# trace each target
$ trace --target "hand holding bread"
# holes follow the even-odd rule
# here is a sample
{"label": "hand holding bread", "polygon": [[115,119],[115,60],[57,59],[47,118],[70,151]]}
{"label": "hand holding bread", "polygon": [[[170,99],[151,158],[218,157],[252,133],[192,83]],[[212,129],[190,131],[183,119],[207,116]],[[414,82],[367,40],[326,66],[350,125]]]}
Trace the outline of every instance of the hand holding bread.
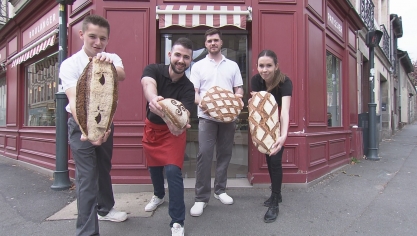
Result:
{"label": "hand holding bread", "polygon": [[156,96],[150,101],[149,102],[149,108],[151,112],[163,118],[164,114],[164,113],[160,104],[159,105],[159,101],[160,101],[164,99],[162,96]]}
{"label": "hand holding bread", "polygon": [[162,100],[158,101],[158,105],[161,107],[161,111],[163,114],[161,117],[165,122],[173,135],[177,136],[183,133],[186,129],[191,127],[189,124],[189,118],[190,114],[189,112],[180,101],[171,98],[167,98]]}

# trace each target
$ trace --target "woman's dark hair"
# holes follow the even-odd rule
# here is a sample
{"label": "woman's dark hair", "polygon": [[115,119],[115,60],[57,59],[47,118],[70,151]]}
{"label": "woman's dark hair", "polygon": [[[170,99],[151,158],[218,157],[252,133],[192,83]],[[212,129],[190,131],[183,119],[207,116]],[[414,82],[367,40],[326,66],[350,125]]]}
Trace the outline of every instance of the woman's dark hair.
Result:
{"label": "woman's dark hair", "polygon": [[[279,88],[279,84],[285,80],[286,76],[286,75],[281,72],[279,68],[275,71],[272,83],[273,84],[267,85],[267,91],[270,92],[275,89],[278,88]],[[275,65],[278,63],[277,55],[271,50],[263,50],[258,56],[258,61],[260,57],[270,57],[273,61]]]}

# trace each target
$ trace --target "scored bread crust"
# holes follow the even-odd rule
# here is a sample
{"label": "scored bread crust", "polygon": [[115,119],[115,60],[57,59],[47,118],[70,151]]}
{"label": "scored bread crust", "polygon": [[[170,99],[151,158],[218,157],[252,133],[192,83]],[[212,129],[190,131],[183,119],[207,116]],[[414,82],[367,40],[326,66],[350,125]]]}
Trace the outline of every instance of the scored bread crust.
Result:
{"label": "scored bread crust", "polygon": [[265,91],[255,92],[250,100],[248,105],[249,115],[249,127],[253,143],[255,147],[257,147],[260,152],[266,154],[270,154],[272,146],[280,135],[280,125],[278,111],[278,106],[273,95]]}
{"label": "scored bread crust", "polygon": [[232,92],[228,90],[222,88],[218,86],[214,86],[207,91],[201,102],[202,109],[207,111],[210,116],[220,121],[228,123],[234,121],[239,115],[244,105],[242,100],[238,97]]}
{"label": "scored bread crust", "polygon": [[189,123],[189,112],[181,102],[175,99],[169,98],[167,98],[160,101],[158,101],[158,104],[162,107],[163,113],[166,115],[162,118],[166,123],[168,120],[171,121],[177,128],[182,129]]}
{"label": "scored bread crust", "polygon": [[117,107],[118,95],[118,85],[117,72],[114,65],[100,60],[94,57],[87,65],[77,82],[76,93],[76,113],[78,122],[82,133],[91,141],[96,141],[100,139],[110,127]]}

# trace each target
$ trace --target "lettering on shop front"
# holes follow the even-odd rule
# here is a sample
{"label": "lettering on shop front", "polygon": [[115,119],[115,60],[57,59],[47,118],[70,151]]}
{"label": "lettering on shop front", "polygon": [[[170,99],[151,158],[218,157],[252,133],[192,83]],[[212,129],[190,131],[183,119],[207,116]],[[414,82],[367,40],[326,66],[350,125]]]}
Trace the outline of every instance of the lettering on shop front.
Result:
{"label": "lettering on shop front", "polygon": [[35,26],[30,32],[29,30],[29,39],[38,35],[38,33],[42,32],[45,28],[49,28],[49,26],[55,23],[56,23],[56,13],[55,13],[44,19],[36,25]]}
{"label": "lettering on shop front", "polygon": [[329,26],[333,29],[341,36],[343,36],[343,27],[342,23],[338,17],[329,9],[328,10],[328,14],[327,21]]}
{"label": "lettering on shop front", "polygon": [[23,46],[26,46],[27,44],[32,42],[41,36],[48,32],[53,28],[58,26],[59,21],[59,17],[58,13],[59,11],[58,6],[56,6],[40,18],[29,27],[25,30],[24,30],[22,34],[23,38]]}

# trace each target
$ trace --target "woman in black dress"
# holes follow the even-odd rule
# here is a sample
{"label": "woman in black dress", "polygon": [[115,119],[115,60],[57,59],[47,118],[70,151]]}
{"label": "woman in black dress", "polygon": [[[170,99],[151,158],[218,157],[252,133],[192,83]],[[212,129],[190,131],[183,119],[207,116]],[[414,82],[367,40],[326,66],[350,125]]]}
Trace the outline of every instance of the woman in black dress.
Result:
{"label": "woman in black dress", "polygon": [[282,202],[281,189],[283,175],[282,166],[282,157],[284,148],[284,144],[288,134],[289,122],[289,114],[292,92],[292,82],[287,76],[280,71],[276,54],[270,50],[264,50],[259,54],[257,64],[258,74],[252,77],[251,82],[251,86],[252,92],[267,91],[273,95],[278,104],[280,120],[280,136],[272,146],[271,153],[265,156],[271,181],[271,188],[272,192],[270,198],[264,202],[264,205],[268,207],[268,209],[264,217],[264,222],[268,223],[273,222],[276,220],[279,210],[278,203]]}

